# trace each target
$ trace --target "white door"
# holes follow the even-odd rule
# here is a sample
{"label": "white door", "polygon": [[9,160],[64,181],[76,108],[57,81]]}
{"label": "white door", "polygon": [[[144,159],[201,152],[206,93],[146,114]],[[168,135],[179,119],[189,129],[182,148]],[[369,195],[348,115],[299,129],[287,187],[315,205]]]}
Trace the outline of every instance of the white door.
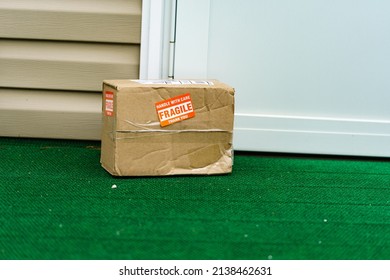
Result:
{"label": "white door", "polygon": [[216,78],[236,88],[236,116],[234,142],[236,150],[374,156],[390,156],[390,61],[390,2],[379,0],[299,0],[295,1],[285,0],[177,0],[177,16],[174,78]]}

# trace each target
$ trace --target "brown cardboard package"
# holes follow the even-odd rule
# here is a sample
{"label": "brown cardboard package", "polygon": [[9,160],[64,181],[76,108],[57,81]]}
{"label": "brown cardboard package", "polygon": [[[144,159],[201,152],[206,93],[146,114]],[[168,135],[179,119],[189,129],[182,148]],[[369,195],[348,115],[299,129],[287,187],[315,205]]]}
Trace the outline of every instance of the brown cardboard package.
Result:
{"label": "brown cardboard package", "polygon": [[101,164],[111,174],[117,176],[154,176],[188,174],[217,174],[228,173],[232,172],[233,158],[232,141],[234,113],[234,89],[216,80],[205,81],[173,80],[108,80],[103,82],[103,118]]}

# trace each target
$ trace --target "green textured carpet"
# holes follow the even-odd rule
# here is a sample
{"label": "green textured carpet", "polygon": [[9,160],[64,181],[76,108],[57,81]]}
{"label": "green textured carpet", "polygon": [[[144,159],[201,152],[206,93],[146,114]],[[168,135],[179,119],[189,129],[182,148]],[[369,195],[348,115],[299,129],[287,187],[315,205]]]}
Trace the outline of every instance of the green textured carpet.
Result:
{"label": "green textured carpet", "polygon": [[99,142],[94,142],[0,138],[0,259],[285,259],[390,259],[390,162],[386,160],[298,157],[264,154],[236,154],[233,175],[200,177],[128,178],[124,179],[112,177],[101,168],[99,161]]}

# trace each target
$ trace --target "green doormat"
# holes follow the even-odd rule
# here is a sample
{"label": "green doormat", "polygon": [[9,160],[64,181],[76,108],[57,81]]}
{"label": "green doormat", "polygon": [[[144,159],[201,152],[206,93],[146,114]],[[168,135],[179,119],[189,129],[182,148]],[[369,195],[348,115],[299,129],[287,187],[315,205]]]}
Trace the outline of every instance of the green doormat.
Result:
{"label": "green doormat", "polygon": [[390,162],[386,160],[357,158],[330,158],[261,154],[236,153],[233,174],[220,176],[183,177],[115,178],[108,174],[99,164],[100,142],[0,138],[0,259],[7,259],[360,259],[390,259]]}

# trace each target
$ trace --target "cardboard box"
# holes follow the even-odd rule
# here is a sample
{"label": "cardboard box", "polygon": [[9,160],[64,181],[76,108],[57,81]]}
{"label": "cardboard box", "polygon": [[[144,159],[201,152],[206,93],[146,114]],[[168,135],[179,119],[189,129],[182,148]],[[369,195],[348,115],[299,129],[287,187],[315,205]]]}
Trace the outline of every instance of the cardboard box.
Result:
{"label": "cardboard box", "polygon": [[232,140],[234,115],[234,89],[216,80],[205,81],[173,80],[108,80],[103,82],[103,118],[101,164],[110,174],[118,176],[153,176],[187,174],[217,174],[228,173],[232,172],[233,158]]}

